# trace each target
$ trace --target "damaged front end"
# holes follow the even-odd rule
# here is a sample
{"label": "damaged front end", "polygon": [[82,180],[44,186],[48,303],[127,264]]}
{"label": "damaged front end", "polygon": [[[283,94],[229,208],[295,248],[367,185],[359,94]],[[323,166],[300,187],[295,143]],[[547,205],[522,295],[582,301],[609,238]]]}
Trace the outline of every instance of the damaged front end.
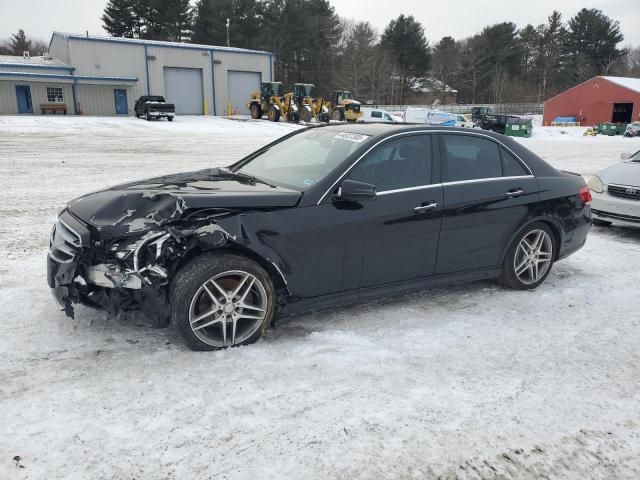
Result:
{"label": "damaged front end", "polygon": [[197,251],[223,247],[237,237],[230,234],[216,222],[235,213],[227,209],[208,209],[180,218],[172,218],[167,223],[157,222],[156,227],[141,234],[110,238],[102,230],[80,220],[68,210],[63,211],[51,234],[49,252],[47,261],[48,271],[47,279],[55,297],[67,315],[73,318],[74,312],[73,304],[83,304],[89,307],[103,309],[114,315],[131,310],[140,310],[152,320],[154,328],[168,326],[171,313],[167,293],[170,280],[183,259]]}

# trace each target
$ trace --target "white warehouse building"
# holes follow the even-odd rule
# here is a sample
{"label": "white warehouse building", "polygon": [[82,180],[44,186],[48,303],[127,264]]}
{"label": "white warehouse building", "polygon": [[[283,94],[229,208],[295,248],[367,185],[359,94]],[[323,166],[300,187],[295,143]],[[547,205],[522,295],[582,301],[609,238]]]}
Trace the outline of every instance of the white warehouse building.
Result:
{"label": "white warehouse building", "polygon": [[98,36],[78,35],[54,32],[49,47],[49,54],[43,57],[28,57],[0,56],[0,114],[29,114],[58,113],[92,115],[132,115],[136,99],[144,95],[162,95],[170,103],[176,104],[176,114],[199,115],[225,115],[230,108],[233,114],[248,114],[246,105],[251,93],[260,89],[260,81],[273,81],[274,55],[268,52],[235,48]]}

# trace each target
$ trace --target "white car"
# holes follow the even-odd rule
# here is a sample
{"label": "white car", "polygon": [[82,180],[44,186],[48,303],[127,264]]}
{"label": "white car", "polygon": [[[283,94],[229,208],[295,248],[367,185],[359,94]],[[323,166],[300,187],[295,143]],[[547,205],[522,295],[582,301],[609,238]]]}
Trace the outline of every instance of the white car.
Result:
{"label": "white car", "polygon": [[445,112],[416,107],[407,107],[403,114],[403,120],[408,123],[418,123],[437,126],[450,126],[470,128],[474,128],[476,125],[462,114]]}
{"label": "white car", "polygon": [[383,109],[374,108],[368,107],[361,107],[360,111],[364,114],[358,121],[361,122],[377,122],[394,123],[398,123],[402,120],[394,116],[389,112]]}
{"label": "white car", "polygon": [[624,162],[616,164],[603,170],[589,180],[588,185],[592,193],[593,200],[591,204],[594,224],[609,225],[614,222],[624,225],[640,226],[640,150],[633,155],[623,154]]}

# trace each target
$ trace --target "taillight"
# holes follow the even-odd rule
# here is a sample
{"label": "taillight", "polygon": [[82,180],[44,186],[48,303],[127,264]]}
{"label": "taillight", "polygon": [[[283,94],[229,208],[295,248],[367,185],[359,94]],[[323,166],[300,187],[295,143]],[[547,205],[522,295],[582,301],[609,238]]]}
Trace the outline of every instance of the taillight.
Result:
{"label": "taillight", "polygon": [[590,191],[588,187],[586,186],[582,186],[579,191],[579,193],[581,200],[585,205],[589,204],[592,200],[592,196]]}

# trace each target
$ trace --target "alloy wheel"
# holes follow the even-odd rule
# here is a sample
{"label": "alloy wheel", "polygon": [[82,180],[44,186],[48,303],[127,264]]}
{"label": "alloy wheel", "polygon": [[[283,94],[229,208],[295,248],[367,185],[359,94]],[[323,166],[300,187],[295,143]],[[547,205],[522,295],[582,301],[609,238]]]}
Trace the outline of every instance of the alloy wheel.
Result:
{"label": "alloy wheel", "polygon": [[553,258],[553,242],[548,233],[540,229],[536,229],[531,231],[524,236],[518,245],[514,259],[514,270],[515,274],[520,281],[528,286],[536,283],[546,275],[551,265]]}
{"label": "alloy wheel", "polygon": [[196,292],[191,301],[189,313],[189,325],[195,335],[202,341],[214,347],[227,347],[241,344],[255,333],[264,322],[268,307],[268,299],[266,291],[260,280],[255,276],[247,272],[236,270],[221,273],[207,280]]}

